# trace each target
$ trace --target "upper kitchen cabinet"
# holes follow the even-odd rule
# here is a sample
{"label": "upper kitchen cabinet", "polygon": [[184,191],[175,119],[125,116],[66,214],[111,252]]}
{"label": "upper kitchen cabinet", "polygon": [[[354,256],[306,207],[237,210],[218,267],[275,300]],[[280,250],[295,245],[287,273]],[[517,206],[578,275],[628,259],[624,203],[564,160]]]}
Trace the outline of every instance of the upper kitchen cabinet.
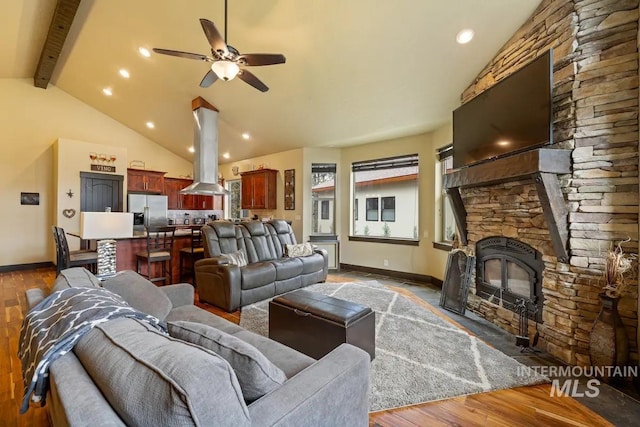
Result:
{"label": "upper kitchen cabinet", "polygon": [[165,178],[164,185],[164,194],[168,196],[168,209],[182,209],[189,210],[196,209],[196,196],[192,195],[187,195],[179,193],[180,190],[192,184],[192,179],[172,178]]}
{"label": "upper kitchen cabinet", "polygon": [[166,172],[127,168],[127,188],[128,192],[139,192],[161,194],[164,192],[164,176]]}
{"label": "upper kitchen cabinet", "polygon": [[258,170],[245,172],[241,173],[242,192],[241,199],[242,209],[276,209],[277,201],[276,191],[277,189],[277,170],[267,169],[260,169]]}
{"label": "upper kitchen cabinet", "polygon": [[192,179],[174,178],[170,178],[166,177],[164,183],[164,194],[168,196],[168,209],[197,210],[223,210],[223,195],[210,196],[202,195],[197,195],[181,194],[179,191],[193,183]]}

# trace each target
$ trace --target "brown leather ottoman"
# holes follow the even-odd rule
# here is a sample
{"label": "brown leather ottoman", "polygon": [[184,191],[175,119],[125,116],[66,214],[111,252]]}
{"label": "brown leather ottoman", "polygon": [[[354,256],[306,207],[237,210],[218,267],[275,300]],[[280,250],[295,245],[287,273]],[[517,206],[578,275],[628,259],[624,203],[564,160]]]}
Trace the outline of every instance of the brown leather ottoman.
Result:
{"label": "brown leather ottoman", "polygon": [[375,359],[375,314],[370,308],[357,304],[303,289],[300,289],[275,298],[269,303],[269,337],[316,359],[320,359],[342,343],[348,343],[361,348],[370,354],[371,360]]}

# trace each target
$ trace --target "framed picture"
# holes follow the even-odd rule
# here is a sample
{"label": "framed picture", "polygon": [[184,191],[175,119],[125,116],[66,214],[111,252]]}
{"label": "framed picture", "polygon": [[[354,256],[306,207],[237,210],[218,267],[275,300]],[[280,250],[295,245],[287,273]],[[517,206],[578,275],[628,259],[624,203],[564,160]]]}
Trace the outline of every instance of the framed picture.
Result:
{"label": "framed picture", "polygon": [[295,169],[289,169],[284,171],[284,210],[295,210]]}
{"label": "framed picture", "polygon": [[26,192],[22,192],[21,195],[21,205],[39,205],[39,193]]}

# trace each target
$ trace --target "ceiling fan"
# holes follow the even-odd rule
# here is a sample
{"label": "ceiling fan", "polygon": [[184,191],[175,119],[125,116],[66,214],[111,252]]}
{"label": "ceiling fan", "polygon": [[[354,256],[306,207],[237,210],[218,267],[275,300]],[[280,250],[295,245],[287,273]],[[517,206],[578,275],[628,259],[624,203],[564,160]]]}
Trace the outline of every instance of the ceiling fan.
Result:
{"label": "ceiling fan", "polygon": [[286,59],[284,55],[280,54],[255,53],[249,54],[242,54],[234,47],[226,43],[227,37],[227,0],[225,0],[225,37],[223,38],[212,21],[201,18],[200,22],[211,47],[211,56],[173,50],[153,48],[154,52],[161,54],[203,61],[211,63],[211,68],[205,75],[199,85],[205,89],[219,79],[226,81],[231,80],[236,76],[242,80],[262,92],[266,92],[270,89],[253,74],[243,68],[249,66],[261,66],[285,63]]}

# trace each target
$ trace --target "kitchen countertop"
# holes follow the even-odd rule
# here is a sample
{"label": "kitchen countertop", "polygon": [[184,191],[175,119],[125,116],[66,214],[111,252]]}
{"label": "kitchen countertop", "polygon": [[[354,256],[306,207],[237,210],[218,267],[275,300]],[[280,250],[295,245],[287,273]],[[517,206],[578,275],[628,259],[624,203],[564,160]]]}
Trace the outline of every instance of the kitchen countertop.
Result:
{"label": "kitchen countertop", "polygon": [[[189,237],[191,234],[191,225],[186,225],[178,224],[180,225],[171,226],[176,228],[174,234],[175,237]],[[137,239],[146,238],[146,232],[141,230],[133,230],[133,236],[129,237],[122,237],[111,239],[95,239],[98,240],[118,240]],[[78,232],[67,232],[66,234],[76,237],[81,238],[80,233]]]}

